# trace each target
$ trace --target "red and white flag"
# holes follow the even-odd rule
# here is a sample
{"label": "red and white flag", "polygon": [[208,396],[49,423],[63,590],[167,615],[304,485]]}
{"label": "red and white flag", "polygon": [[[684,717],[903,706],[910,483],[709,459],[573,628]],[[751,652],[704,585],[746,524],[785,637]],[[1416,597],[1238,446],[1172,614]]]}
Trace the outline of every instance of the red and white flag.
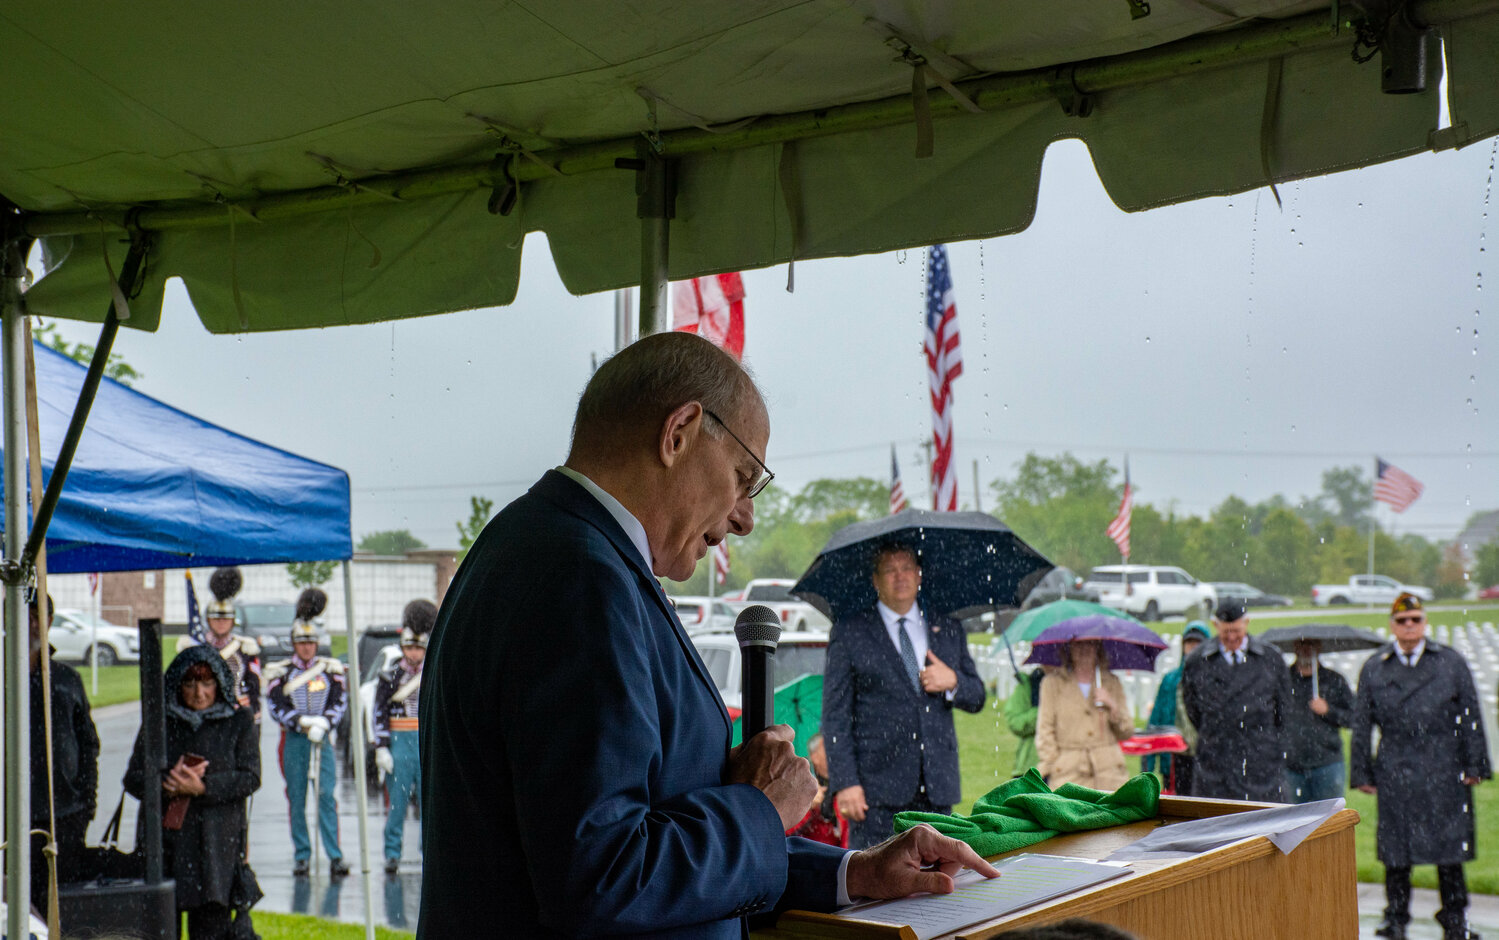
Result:
{"label": "red and white flag", "polygon": [[744,287],[739,273],[728,273],[692,279],[677,283],[673,289],[673,330],[695,332],[729,352],[737,360],[742,359],[744,340]]}
{"label": "red and white flag", "polygon": [[935,245],[928,250],[927,312],[924,350],[927,363],[933,418],[934,449],[932,471],[933,508],[940,511],[957,511],[957,479],[953,464],[952,381],[963,373],[954,296],[945,246]]}
{"label": "red and white flag", "polygon": [[717,584],[721,585],[725,583],[730,570],[729,549],[726,541],[722,541],[714,546],[712,554],[714,570]]}
{"label": "red and white flag", "polygon": [[903,490],[894,445],[891,446],[891,477],[889,510],[892,515],[908,508],[908,503]]}
{"label": "red and white flag", "polygon": [[1118,513],[1106,529],[1106,533],[1117,545],[1123,557],[1127,560],[1130,554],[1130,536],[1132,505],[1132,491],[1129,476],[1128,462],[1126,457],[1123,495]]}
{"label": "red and white flag", "polygon": [[1390,505],[1395,513],[1402,513],[1424,492],[1424,485],[1409,474],[1376,457],[1377,467],[1376,479],[1373,488],[1373,497]]}

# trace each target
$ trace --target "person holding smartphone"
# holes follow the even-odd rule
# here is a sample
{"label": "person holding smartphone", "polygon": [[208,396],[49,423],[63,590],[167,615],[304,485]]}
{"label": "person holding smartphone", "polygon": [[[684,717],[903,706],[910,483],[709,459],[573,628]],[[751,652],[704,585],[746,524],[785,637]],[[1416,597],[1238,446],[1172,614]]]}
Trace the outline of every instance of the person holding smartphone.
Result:
{"label": "person holding smartphone", "polygon": [[[254,935],[246,930],[249,909],[261,893],[245,860],[246,800],[259,788],[261,770],[258,738],[251,710],[235,704],[233,676],[223,658],[209,645],[196,645],[180,651],[164,674],[167,772],[162,776],[164,869],[176,880],[176,908],[186,912],[190,940],[213,940]],[[123,781],[125,790],[140,799],[150,781],[143,765],[142,740],[139,734]]]}

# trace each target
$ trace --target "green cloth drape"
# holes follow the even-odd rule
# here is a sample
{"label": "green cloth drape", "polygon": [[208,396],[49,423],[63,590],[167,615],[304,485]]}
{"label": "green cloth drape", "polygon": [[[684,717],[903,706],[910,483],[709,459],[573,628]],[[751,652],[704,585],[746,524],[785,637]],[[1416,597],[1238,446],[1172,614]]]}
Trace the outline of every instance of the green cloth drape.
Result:
{"label": "green cloth drape", "polygon": [[1034,768],[1021,777],[1005,782],[977,800],[970,816],[904,811],[895,816],[894,831],[900,832],[926,822],[945,835],[964,841],[982,856],[987,857],[1033,845],[1062,833],[1103,828],[1155,817],[1162,785],[1154,774],[1138,774],[1111,794],[1065,782],[1053,792]]}

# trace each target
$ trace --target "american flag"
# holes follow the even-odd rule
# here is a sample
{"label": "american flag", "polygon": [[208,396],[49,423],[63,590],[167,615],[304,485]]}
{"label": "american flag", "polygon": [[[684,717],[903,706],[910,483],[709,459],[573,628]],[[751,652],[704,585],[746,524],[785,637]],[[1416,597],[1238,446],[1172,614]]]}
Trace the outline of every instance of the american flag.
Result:
{"label": "american flag", "polygon": [[206,641],[204,622],[201,616],[190,571],[185,571],[186,581],[187,624],[189,637],[198,643],[202,643]]}
{"label": "american flag", "polygon": [[728,273],[692,279],[677,284],[673,290],[673,330],[695,332],[729,352],[737,360],[742,359],[744,340],[744,303],[745,291],[740,273]]}
{"label": "american flag", "polygon": [[721,585],[725,583],[730,569],[729,550],[726,541],[721,541],[713,548],[713,565],[717,584]]}
{"label": "american flag", "polygon": [[1118,513],[1106,529],[1107,535],[1115,542],[1124,558],[1128,559],[1130,552],[1130,537],[1132,506],[1132,491],[1129,476],[1128,462],[1126,458],[1123,495]]}
{"label": "american flag", "polygon": [[909,507],[903,490],[894,445],[891,446],[891,478],[889,511],[893,515]]}
{"label": "american flag", "polygon": [[1377,471],[1373,491],[1374,499],[1388,503],[1396,513],[1402,513],[1424,492],[1424,485],[1413,477],[1396,467],[1376,457]]}
{"label": "american flag", "polygon": [[945,246],[939,244],[930,247],[928,258],[927,314],[924,349],[927,363],[933,416],[934,449],[932,471],[933,507],[940,511],[955,511],[957,507],[957,481],[952,461],[953,437],[951,414],[953,380],[963,373],[954,296]]}

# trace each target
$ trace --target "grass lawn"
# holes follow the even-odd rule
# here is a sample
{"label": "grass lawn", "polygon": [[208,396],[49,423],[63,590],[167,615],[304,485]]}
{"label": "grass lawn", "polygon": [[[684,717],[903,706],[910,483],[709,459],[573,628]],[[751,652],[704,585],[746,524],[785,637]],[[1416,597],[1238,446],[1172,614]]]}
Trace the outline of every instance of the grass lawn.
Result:
{"label": "grass lawn", "polygon": [[[253,916],[255,928],[264,940],[361,940],[365,935],[363,926],[326,920],[311,916],[265,912],[256,909]],[[388,929],[376,926],[375,935],[378,940],[402,940],[413,937],[415,933]]]}
{"label": "grass lawn", "polygon": [[[979,714],[954,711],[959,746],[963,789],[961,802],[954,812],[969,813],[976,798],[1011,778],[1016,740],[1005,725],[1000,707],[991,697]],[[1499,781],[1489,781],[1476,788],[1477,858],[1467,865],[1467,878],[1470,891],[1483,894],[1499,894]],[[1354,832],[1358,875],[1360,881],[1383,883],[1384,871],[1375,856],[1376,809],[1374,797],[1352,790],[1347,794],[1348,806],[1359,812],[1361,819]],[[1413,869],[1413,882],[1417,887],[1436,888],[1435,867],[1425,866]],[[1132,773],[1140,772],[1140,758],[1128,757],[1127,764]]]}

